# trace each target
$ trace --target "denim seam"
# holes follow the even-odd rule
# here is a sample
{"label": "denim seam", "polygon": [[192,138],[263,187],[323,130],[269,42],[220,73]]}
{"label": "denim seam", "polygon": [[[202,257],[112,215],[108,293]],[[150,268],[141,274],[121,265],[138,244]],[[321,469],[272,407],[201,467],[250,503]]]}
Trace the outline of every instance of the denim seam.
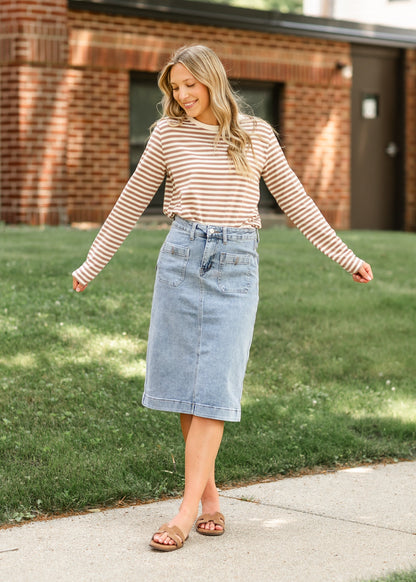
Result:
{"label": "denim seam", "polygon": [[194,401],[186,401],[177,399],[161,398],[150,396],[144,393],[144,397],[148,400],[152,400],[164,402],[175,402],[175,403],[188,405],[192,407],[209,408],[209,409],[222,410],[232,412],[238,412],[238,408],[231,408],[205,404],[198,403]]}

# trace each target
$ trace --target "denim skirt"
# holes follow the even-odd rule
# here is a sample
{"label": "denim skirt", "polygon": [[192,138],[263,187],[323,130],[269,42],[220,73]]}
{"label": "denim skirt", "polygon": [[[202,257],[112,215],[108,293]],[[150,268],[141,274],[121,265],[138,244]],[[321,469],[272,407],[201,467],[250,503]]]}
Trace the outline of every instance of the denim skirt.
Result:
{"label": "denim skirt", "polygon": [[143,405],[152,409],[182,413],[225,421],[239,421],[241,416],[240,404],[244,379],[252,338],[258,302],[258,230],[253,228],[240,228],[199,224],[176,217],[158,256],[147,351],[145,388],[142,401]]}

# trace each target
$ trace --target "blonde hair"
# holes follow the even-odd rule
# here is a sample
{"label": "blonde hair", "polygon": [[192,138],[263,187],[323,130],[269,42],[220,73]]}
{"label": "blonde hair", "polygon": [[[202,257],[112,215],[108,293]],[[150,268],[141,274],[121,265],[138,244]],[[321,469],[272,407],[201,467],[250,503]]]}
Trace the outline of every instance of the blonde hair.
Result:
{"label": "blonde hair", "polygon": [[241,100],[232,89],[222,62],[213,50],[203,45],[193,45],[180,48],[172,57],[159,74],[158,83],[163,95],[162,102],[163,116],[182,121],[188,116],[174,98],[170,80],[170,73],[173,66],[179,63],[186,67],[196,80],[206,86],[209,92],[211,109],[219,124],[219,129],[216,139],[216,144],[222,139],[228,146],[228,155],[238,173],[247,176],[251,176],[251,170],[247,157],[247,148],[252,146],[252,141],[249,134],[243,128],[240,123],[239,118]]}

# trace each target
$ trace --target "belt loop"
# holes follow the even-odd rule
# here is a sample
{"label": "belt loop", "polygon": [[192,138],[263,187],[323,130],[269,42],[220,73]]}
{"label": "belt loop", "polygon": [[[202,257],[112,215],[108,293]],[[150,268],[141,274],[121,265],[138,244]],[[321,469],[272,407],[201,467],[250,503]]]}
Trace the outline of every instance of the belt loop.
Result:
{"label": "belt loop", "polygon": [[227,242],[227,227],[223,227],[223,243],[226,244]]}
{"label": "belt loop", "polygon": [[190,235],[190,240],[193,241],[195,237],[195,232],[197,227],[197,223],[195,221],[192,225]]}
{"label": "belt loop", "polygon": [[256,228],[256,235],[257,243],[259,243],[260,235],[259,230],[260,229]]}

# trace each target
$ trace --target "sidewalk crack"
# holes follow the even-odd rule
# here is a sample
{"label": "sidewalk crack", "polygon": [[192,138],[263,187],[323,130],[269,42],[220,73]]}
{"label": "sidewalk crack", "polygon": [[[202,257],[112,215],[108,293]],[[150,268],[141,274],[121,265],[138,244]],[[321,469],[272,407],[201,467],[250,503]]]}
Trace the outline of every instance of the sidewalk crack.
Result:
{"label": "sidewalk crack", "polygon": [[398,528],[369,523],[364,521],[334,516],[308,510],[304,510],[297,508],[270,503],[266,503],[254,498],[236,497],[228,495],[224,496],[220,496],[226,499],[232,499],[245,502],[253,503],[267,507],[270,507],[292,512],[299,513],[316,517],[358,525],[360,525],[376,529],[406,534],[412,536],[416,536],[416,532],[409,531]]}

